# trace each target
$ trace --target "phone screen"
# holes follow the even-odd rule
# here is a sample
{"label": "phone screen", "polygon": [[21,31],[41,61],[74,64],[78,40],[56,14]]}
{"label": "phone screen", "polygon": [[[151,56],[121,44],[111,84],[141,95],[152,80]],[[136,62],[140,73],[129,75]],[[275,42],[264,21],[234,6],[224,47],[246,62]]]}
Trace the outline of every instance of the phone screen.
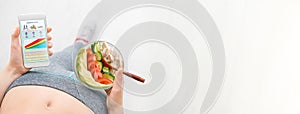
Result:
{"label": "phone screen", "polygon": [[[20,21],[20,32],[22,41],[23,57],[24,65],[32,63],[37,63],[49,62],[48,53],[46,25],[44,19],[40,19],[42,20],[28,20]],[[38,64],[36,65],[39,66]]]}

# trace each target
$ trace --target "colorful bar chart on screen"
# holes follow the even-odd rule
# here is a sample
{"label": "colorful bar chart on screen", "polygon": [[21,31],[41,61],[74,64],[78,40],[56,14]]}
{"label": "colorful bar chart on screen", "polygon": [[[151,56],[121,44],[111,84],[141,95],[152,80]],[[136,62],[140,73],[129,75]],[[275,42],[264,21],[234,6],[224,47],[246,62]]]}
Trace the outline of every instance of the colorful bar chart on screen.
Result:
{"label": "colorful bar chart on screen", "polygon": [[46,48],[47,44],[46,43],[46,38],[39,38],[25,45],[25,48],[28,49],[35,49],[42,48]]}

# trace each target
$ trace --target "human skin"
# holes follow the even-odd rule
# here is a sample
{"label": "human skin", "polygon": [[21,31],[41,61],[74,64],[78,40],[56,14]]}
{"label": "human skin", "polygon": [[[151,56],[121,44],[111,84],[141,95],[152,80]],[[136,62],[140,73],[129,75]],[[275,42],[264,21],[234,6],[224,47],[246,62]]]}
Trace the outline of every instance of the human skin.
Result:
{"label": "human skin", "polygon": [[[4,94],[6,90],[12,82],[30,70],[30,68],[26,68],[23,66],[22,53],[19,35],[20,35],[18,26],[11,36],[11,43],[10,58],[9,62],[0,73],[0,114],[5,113],[3,114],[14,113],[20,113],[15,111],[19,111],[23,113],[37,114],[44,113],[86,113],[84,114],[94,113],[82,103],[70,95],[64,92],[48,87],[29,85],[31,86],[22,86],[16,87],[8,91],[4,98]],[[111,89],[106,90],[107,94],[107,106],[109,114],[123,114],[123,107],[122,109],[123,102],[123,79],[122,75],[123,70],[119,70],[117,73],[116,78]],[[48,48],[51,49],[53,45],[51,42],[48,42]],[[47,28],[47,34],[53,30],[51,28]],[[48,41],[51,41],[52,37],[48,34]],[[51,56],[53,53],[50,49],[48,53]],[[39,94],[43,94],[42,97],[32,97],[36,95],[42,96]],[[13,107],[18,107],[18,110],[17,110]],[[73,106],[71,107],[64,107],[66,106]],[[23,106],[25,108],[19,108]],[[37,94],[36,93],[41,93]]]}

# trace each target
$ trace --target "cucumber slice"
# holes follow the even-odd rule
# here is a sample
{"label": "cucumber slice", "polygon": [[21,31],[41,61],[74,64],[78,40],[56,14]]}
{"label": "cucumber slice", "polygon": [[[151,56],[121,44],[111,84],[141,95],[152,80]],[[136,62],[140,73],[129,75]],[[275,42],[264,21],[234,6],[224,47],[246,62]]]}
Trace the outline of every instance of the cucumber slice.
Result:
{"label": "cucumber slice", "polygon": [[110,73],[110,69],[109,68],[104,66],[102,70],[103,73]]}
{"label": "cucumber slice", "polygon": [[115,77],[112,73],[104,73],[103,76],[103,78],[106,78],[112,80],[110,81],[114,81]]}
{"label": "cucumber slice", "polygon": [[101,72],[103,68],[103,63],[98,61],[98,65]]}
{"label": "cucumber slice", "polygon": [[95,45],[93,44],[91,44],[91,49],[94,54],[97,52],[93,49],[95,49]]}
{"label": "cucumber slice", "polygon": [[100,62],[102,58],[102,56],[101,52],[97,52],[96,54],[95,52],[96,58],[96,60]]}
{"label": "cucumber slice", "polygon": [[101,49],[100,51],[101,48],[101,46],[100,42],[95,42],[94,45],[97,52],[101,53]]}
{"label": "cucumber slice", "polygon": [[97,61],[101,61],[102,57],[102,54],[100,50],[100,44],[101,46],[100,42],[95,42],[95,43],[91,45],[91,48],[93,52],[96,56]]}

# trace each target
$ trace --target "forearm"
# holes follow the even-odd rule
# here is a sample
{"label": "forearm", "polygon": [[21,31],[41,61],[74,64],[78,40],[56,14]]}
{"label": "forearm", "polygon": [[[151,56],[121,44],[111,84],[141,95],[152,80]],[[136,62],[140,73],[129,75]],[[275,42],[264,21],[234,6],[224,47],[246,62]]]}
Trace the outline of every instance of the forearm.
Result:
{"label": "forearm", "polygon": [[123,110],[123,106],[111,100],[108,100],[107,103],[108,114],[123,114],[124,113]]}
{"label": "forearm", "polygon": [[9,65],[7,66],[3,69],[2,70],[0,73],[0,106],[1,108],[1,104],[4,97],[4,94],[7,89],[14,80],[18,78],[21,74],[19,74],[15,72],[16,70],[15,68],[11,67]]}

